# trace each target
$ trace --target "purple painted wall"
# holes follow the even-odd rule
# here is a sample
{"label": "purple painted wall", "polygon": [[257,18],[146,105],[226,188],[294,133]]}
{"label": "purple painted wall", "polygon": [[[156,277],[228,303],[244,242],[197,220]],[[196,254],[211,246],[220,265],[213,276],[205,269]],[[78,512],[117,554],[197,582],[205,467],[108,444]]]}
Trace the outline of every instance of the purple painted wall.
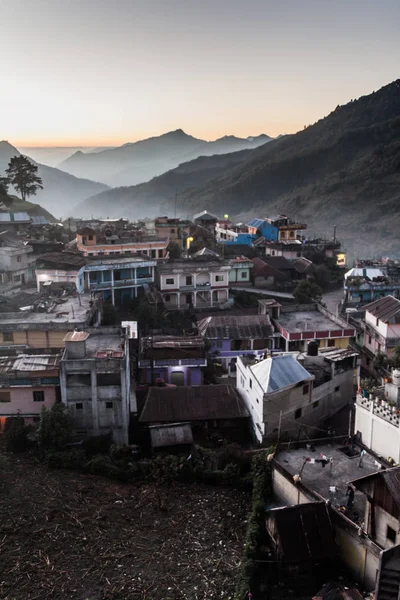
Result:
{"label": "purple painted wall", "polygon": [[[154,367],[154,378],[161,378],[167,383],[174,383],[171,380],[171,374],[174,372],[183,372],[184,376],[184,386],[197,385],[203,385],[203,377],[202,368],[197,366],[192,367],[184,366],[177,366],[175,367],[170,367],[166,368]],[[151,370],[150,366],[145,368],[140,368],[140,382],[151,384]]]}

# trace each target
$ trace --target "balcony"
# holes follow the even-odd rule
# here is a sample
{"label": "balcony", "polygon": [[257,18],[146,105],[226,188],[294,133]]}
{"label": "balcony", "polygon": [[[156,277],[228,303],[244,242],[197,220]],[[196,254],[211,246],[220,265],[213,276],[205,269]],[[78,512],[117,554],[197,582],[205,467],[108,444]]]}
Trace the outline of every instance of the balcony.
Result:
{"label": "balcony", "polygon": [[112,287],[117,288],[130,287],[134,287],[139,286],[153,282],[153,278],[150,276],[148,277],[143,277],[135,279],[128,279],[114,280],[113,285],[111,280],[106,282],[90,282],[90,291],[95,291],[111,289]]}
{"label": "balcony", "polygon": [[182,285],[179,287],[179,291],[183,292],[188,291],[207,290],[211,290],[212,286],[210,282],[206,282],[208,283],[199,283],[188,285]]}

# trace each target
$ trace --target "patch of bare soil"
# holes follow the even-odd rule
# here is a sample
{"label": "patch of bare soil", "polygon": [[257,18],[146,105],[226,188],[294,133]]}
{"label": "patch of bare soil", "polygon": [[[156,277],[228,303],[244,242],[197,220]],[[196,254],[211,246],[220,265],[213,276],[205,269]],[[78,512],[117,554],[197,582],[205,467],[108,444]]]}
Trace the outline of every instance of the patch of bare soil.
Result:
{"label": "patch of bare soil", "polygon": [[149,599],[154,600],[207,600],[232,597],[243,548],[246,515],[250,505],[249,494],[235,490],[195,484],[174,484],[168,488],[150,484],[121,484],[99,477],[66,471],[50,470],[31,457],[0,454],[0,598],[4,600],[74,599],[83,600]]}

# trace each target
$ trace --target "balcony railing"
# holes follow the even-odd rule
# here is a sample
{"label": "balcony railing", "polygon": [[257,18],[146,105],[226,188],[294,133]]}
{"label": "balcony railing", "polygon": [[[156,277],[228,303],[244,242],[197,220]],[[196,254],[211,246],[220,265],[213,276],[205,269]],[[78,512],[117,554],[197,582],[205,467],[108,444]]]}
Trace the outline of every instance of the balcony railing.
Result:
{"label": "balcony railing", "polygon": [[[185,359],[158,359],[153,361],[153,367],[172,367],[176,366],[199,367],[203,367],[207,366],[207,360],[204,358],[189,358]],[[142,368],[151,367],[151,361],[146,359],[147,360],[139,360],[139,367]]]}
{"label": "balcony railing", "polygon": [[212,286],[210,282],[206,282],[208,283],[195,283],[188,285],[183,285],[179,286],[179,290],[181,291],[198,290],[209,290],[213,287]]}
{"label": "balcony railing", "polygon": [[367,398],[362,396],[361,394],[357,394],[356,400],[356,404],[371,412],[376,416],[397,427],[400,427],[400,412],[397,406],[389,404],[387,401],[375,396],[372,394]]}
{"label": "balcony railing", "polygon": [[92,291],[104,289],[118,288],[122,287],[139,286],[149,283],[153,282],[153,277],[148,277],[146,278],[142,277],[135,279],[128,279],[114,280],[114,284],[110,281],[104,282],[98,282],[90,281],[90,290]]}

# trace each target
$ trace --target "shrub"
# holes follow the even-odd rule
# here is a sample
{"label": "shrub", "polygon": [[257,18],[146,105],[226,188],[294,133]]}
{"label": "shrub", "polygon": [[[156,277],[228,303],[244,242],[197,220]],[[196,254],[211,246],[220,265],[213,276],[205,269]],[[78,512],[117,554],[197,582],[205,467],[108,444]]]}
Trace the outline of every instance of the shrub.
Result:
{"label": "shrub", "polygon": [[110,432],[108,434],[90,437],[84,440],[83,445],[84,450],[89,458],[98,454],[104,454],[108,455],[112,444],[112,436]]}
{"label": "shrub", "polygon": [[9,451],[16,453],[23,452],[28,449],[30,444],[28,436],[32,429],[24,424],[24,419],[20,417],[13,417],[8,419],[6,423],[5,435],[6,447]]}
{"label": "shrub", "polygon": [[51,451],[47,453],[46,458],[47,465],[51,468],[58,468],[73,469],[84,470],[86,463],[86,458],[84,450],[80,449],[72,449],[67,451]]}
{"label": "shrub", "polygon": [[122,472],[112,461],[110,457],[99,454],[95,456],[85,464],[85,471],[93,474],[108,477],[115,479],[124,479]]}
{"label": "shrub", "polygon": [[65,406],[59,403],[55,403],[49,410],[42,406],[38,430],[38,441],[40,449],[44,453],[53,450],[63,450],[72,439],[72,420]]}

